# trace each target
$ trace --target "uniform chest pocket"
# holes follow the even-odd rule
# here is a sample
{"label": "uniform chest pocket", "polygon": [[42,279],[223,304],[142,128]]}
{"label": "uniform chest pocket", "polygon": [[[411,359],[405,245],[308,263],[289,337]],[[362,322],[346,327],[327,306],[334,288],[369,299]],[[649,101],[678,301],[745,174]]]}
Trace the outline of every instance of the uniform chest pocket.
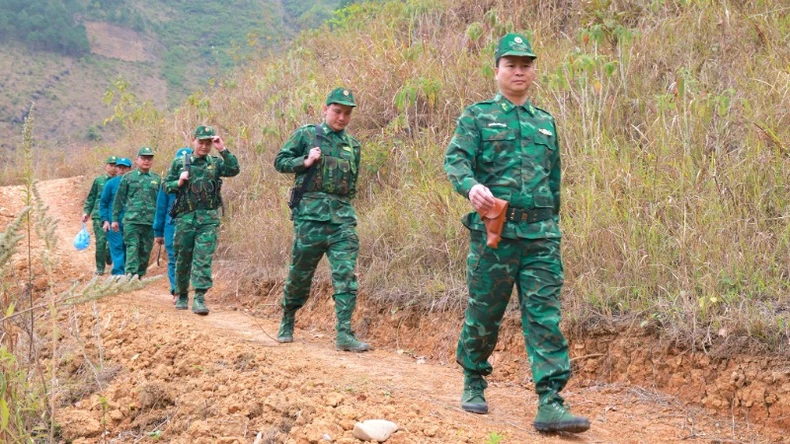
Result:
{"label": "uniform chest pocket", "polygon": [[551,150],[557,150],[556,139],[553,135],[547,135],[539,132],[534,135],[534,143],[548,147]]}
{"label": "uniform chest pocket", "polygon": [[515,130],[503,128],[503,129],[484,128],[481,130],[482,148],[480,155],[480,161],[485,163],[489,162],[493,162],[504,157],[511,158],[516,154],[516,141],[517,139]]}
{"label": "uniform chest pocket", "polygon": [[349,160],[331,156],[323,156],[321,190],[327,193],[342,195],[348,194],[350,188],[351,170],[351,164]]}

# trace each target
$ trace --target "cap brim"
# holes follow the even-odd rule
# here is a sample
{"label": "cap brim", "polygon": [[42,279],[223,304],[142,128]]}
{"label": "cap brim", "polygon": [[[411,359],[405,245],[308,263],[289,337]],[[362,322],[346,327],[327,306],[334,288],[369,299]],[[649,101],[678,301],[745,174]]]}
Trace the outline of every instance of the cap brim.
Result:
{"label": "cap brim", "polygon": [[339,101],[333,101],[329,103],[329,105],[333,104],[337,104],[352,107],[356,107],[356,104],[351,102]]}
{"label": "cap brim", "polygon": [[204,140],[211,139],[216,136],[197,136],[196,138],[199,140]]}
{"label": "cap brim", "polygon": [[538,57],[533,53],[526,51],[516,51],[510,50],[512,51],[507,51],[501,54],[499,57],[513,56],[514,57],[529,57],[534,59]]}

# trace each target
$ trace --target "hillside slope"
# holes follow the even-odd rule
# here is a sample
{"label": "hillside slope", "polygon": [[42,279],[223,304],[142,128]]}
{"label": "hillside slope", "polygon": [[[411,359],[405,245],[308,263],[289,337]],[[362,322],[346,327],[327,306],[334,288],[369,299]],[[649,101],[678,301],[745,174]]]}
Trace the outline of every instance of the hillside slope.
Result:
{"label": "hillside slope", "polygon": [[[318,2],[258,0],[168,2],[160,0],[118,0],[99,2],[77,0],[64,3],[52,2],[37,5],[36,11],[46,7],[62,9],[48,12],[62,14],[66,4],[78,27],[61,32],[84,32],[90,47],[89,54],[79,55],[58,53],[52,46],[32,44],[30,40],[37,32],[28,28],[47,18],[36,17],[17,25],[19,31],[0,35],[0,65],[5,77],[0,83],[0,148],[6,150],[18,147],[22,121],[33,103],[38,111],[37,137],[45,147],[94,145],[102,140],[113,141],[120,132],[118,125],[104,126],[103,121],[113,115],[113,104],[102,102],[105,93],[119,77],[127,82],[138,103],[149,101],[156,108],[163,111],[180,105],[189,93],[210,87],[211,83],[252,56],[281,51],[298,29],[320,25],[342,3],[336,0],[323,0]],[[0,31],[9,25],[6,17],[0,21]],[[26,2],[13,2],[13,8],[25,7]],[[19,17],[29,18],[26,10]]]}

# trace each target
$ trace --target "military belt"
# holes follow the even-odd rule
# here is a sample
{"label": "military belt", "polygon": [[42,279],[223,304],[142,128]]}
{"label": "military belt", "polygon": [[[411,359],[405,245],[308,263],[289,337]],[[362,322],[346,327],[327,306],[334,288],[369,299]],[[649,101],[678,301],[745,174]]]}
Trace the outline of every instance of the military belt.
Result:
{"label": "military belt", "polygon": [[532,223],[547,220],[553,218],[553,209],[549,208],[536,208],[528,210],[513,207],[509,207],[506,216],[507,220],[513,222],[523,222]]}

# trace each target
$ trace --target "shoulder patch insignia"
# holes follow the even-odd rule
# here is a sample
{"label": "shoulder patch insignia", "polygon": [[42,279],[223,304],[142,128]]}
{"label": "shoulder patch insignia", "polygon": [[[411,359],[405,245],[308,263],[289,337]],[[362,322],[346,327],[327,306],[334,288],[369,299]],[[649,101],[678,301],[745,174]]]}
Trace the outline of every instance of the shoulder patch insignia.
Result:
{"label": "shoulder patch insignia", "polygon": [[549,137],[553,136],[553,134],[552,132],[548,130],[543,128],[539,128],[538,131],[542,134]]}
{"label": "shoulder patch insignia", "polygon": [[343,147],[342,145],[342,149],[346,151],[351,152],[352,150],[353,149],[349,146],[344,145]]}

